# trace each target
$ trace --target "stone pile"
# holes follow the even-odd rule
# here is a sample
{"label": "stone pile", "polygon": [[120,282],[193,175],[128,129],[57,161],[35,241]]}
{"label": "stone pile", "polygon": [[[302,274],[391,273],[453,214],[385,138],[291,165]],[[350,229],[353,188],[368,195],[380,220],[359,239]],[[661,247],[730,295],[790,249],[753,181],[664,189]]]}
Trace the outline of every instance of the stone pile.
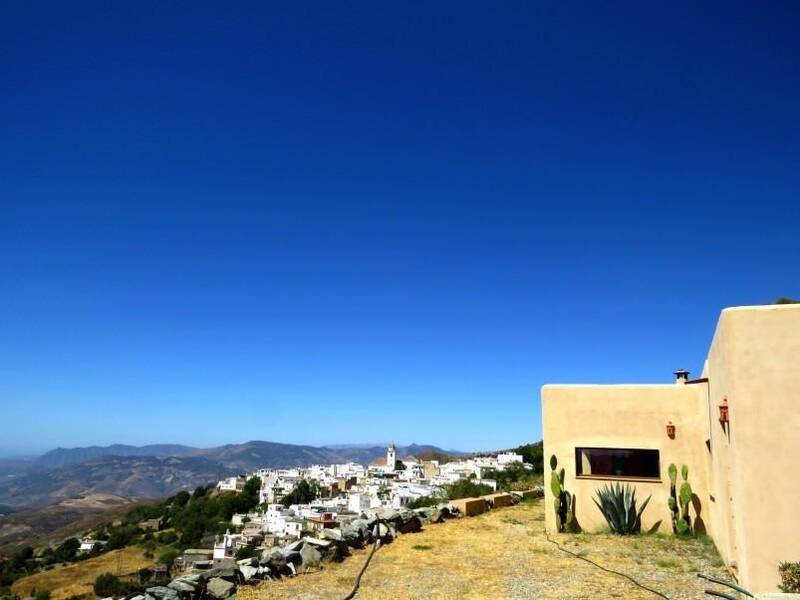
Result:
{"label": "stone pile", "polygon": [[227,600],[235,598],[238,586],[256,581],[277,579],[292,576],[317,567],[322,563],[343,561],[349,554],[351,548],[363,548],[380,539],[382,544],[391,542],[397,535],[418,532],[424,524],[438,522],[459,516],[456,508],[444,505],[411,510],[407,509],[381,509],[373,518],[357,518],[341,527],[321,530],[318,537],[305,537],[288,545],[265,549],[258,558],[221,561],[213,568],[193,571],[179,576],[166,585],[147,588],[144,594],[129,595],[125,600]]}

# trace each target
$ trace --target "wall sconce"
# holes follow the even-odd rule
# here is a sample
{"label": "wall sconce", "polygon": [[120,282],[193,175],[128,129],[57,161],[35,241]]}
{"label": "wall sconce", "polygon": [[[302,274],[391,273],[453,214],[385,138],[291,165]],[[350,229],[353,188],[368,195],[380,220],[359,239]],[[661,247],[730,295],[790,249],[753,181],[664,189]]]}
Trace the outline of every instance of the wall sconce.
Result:
{"label": "wall sconce", "polygon": [[667,435],[670,439],[674,439],[676,434],[676,427],[670,420],[666,426],[666,431]]}
{"label": "wall sconce", "polygon": [[729,422],[729,414],[727,397],[725,397],[722,402],[719,406],[719,421],[724,424]]}

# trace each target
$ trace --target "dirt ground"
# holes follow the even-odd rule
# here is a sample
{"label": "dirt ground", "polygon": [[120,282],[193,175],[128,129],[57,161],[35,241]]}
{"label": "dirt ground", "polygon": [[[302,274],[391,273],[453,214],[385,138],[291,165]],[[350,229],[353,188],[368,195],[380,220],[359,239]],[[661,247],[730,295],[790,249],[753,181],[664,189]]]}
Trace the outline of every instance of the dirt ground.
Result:
{"label": "dirt ground", "polygon": [[[584,561],[564,553],[546,539],[543,532],[544,508],[541,500],[426,527],[422,533],[404,535],[378,550],[364,576],[357,596],[359,600],[538,598],[545,599],[658,598],[619,575],[608,573]],[[681,540],[668,536],[621,537],[607,534],[554,535],[565,547],[607,568],[622,572],[671,599],[701,599],[707,583],[696,577],[697,572],[729,579],[713,545],[707,540]],[[367,555],[367,550],[359,550],[341,564],[326,565],[322,570],[279,581],[270,581],[239,589],[238,600],[298,599],[341,599],[348,593]]]}

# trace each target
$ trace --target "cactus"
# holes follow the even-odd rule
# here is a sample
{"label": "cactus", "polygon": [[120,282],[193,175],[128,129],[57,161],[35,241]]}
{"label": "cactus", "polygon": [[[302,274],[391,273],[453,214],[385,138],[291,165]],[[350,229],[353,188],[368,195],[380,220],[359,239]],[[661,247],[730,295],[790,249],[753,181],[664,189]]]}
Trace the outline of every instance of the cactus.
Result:
{"label": "cactus", "polygon": [[679,510],[678,499],[676,490],[677,468],[674,464],[670,464],[668,468],[668,473],[670,481],[670,496],[668,499],[668,504],[671,514],[671,519],[673,532],[678,534]]}
{"label": "cactus", "polygon": [[555,454],[550,458],[551,474],[550,486],[554,499],[554,510],[556,517],[556,521],[559,532],[575,531],[575,505],[576,499],[574,495],[565,490],[564,486],[565,476],[565,472],[563,468],[557,470],[558,464]]}
{"label": "cactus", "polygon": [[670,496],[668,499],[668,505],[671,513],[673,532],[678,535],[692,535],[693,533],[691,517],[689,511],[691,501],[693,493],[690,483],[688,481],[688,466],[684,464],[681,468],[681,474],[683,481],[679,488],[677,488],[677,469],[674,464],[670,464],[668,470],[670,481]]}

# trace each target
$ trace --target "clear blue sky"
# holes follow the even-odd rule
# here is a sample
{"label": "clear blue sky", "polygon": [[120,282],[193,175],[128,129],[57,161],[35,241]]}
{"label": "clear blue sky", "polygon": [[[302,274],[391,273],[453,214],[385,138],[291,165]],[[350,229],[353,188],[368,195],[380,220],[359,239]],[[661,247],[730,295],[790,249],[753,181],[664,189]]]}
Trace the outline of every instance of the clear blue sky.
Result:
{"label": "clear blue sky", "polygon": [[539,387],[546,382],[667,382],[677,366],[698,372],[722,307],[770,302],[780,295],[800,295],[800,35],[798,3],[405,3],[127,3],[18,3],[6,6],[0,25],[0,446],[5,453],[87,444],[176,442],[204,446],[255,439],[314,444],[391,440],[465,449],[504,447],[540,438]]}

